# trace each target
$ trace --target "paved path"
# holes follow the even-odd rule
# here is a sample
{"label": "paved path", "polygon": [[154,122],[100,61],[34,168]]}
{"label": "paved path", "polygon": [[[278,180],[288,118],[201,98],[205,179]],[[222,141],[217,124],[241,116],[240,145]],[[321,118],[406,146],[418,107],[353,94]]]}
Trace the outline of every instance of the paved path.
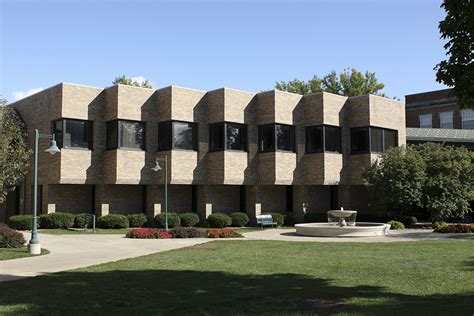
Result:
{"label": "paved path", "polygon": [[409,229],[396,231],[392,230],[387,236],[363,237],[340,237],[336,238],[332,237],[321,237],[299,236],[295,234],[295,229],[275,229],[267,228],[266,230],[250,232],[244,234],[247,240],[253,239],[254,240],[273,240],[288,241],[331,242],[393,242],[408,241],[431,240],[444,240],[473,234],[449,234],[433,233],[433,230],[429,229]]}
{"label": "paved path", "polygon": [[[40,234],[40,239],[42,247],[52,251],[47,255],[0,261],[0,282],[51,273],[109,262],[146,255],[169,250],[192,246],[210,241],[210,239],[128,239],[121,235],[56,235]],[[30,236],[26,236],[27,241]]]}

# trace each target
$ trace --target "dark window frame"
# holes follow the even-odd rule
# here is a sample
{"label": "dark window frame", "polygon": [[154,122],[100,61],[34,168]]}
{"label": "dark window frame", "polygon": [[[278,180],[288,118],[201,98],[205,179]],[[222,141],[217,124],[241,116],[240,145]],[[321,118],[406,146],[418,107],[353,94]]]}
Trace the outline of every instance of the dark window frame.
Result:
{"label": "dark window frame", "polygon": [[[144,121],[133,120],[123,119],[115,119],[106,122],[106,150],[115,150],[119,149],[123,150],[140,151],[146,151],[146,122]],[[120,122],[136,123],[140,123],[142,125],[143,131],[142,143],[139,148],[132,148],[128,147],[120,146],[121,143]],[[109,134],[109,124],[115,124],[116,141],[111,145],[108,140]]]}
{"label": "dark window frame", "polygon": [[[324,124],[319,125],[305,126],[305,154],[330,153],[342,153],[342,134],[341,127],[339,126]],[[335,150],[328,150],[326,144],[327,143],[326,130],[327,127],[332,128],[336,128],[338,131],[339,141],[336,147],[339,147]],[[310,133],[312,129],[321,129],[321,143],[322,145],[320,150],[314,150],[310,151],[308,146],[310,139]]]}
{"label": "dark window frame", "polygon": [[[395,133],[395,144],[394,148],[399,146],[398,135],[398,130],[380,127],[378,126],[361,126],[359,127],[354,127],[350,129],[351,145],[351,155],[364,154],[381,154],[386,152],[389,148],[386,148],[386,144],[385,133],[386,131],[390,131]],[[368,150],[359,150],[355,151],[352,147],[353,137],[353,131],[359,129],[363,129],[365,128],[369,129],[368,130]],[[372,148],[372,132],[374,129],[378,129],[382,131],[382,151],[374,151]]]}
{"label": "dark window frame", "polygon": [[[209,152],[229,151],[248,152],[248,126],[247,124],[225,121],[223,122],[213,123],[209,124]],[[242,149],[236,149],[228,148],[227,138],[228,126],[233,125],[242,128],[242,135],[241,133],[242,141]],[[223,138],[219,140],[219,148],[213,148],[212,141],[213,141],[212,128],[215,127],[221,127],[222,125],[223,131]]]}
{"label": "dark window frame", "polygon": [[[70,149],[77,150],[93,150],[93,120],[85,120],[74,118],[65,118],[67,117],[58,119],[52,121],[52,132],[56,138],[57,146],[60,148]],[[71,121],[82,122],[86,123],[87,147],[77,147],[64,145],[64,138],[67,128],[67,121]],[[57,122],[61,122],[61,127],[62,131],[58,133],[57,127],[56,126]],[[60,134],[60,136],[57,135]]]}
{"label": "dark window frame", "polygon": [[[199,145],[199,122],[193,122],[178,120],[169,120],[167,121],[158,122],[158,151],[180,150],[187,151],[198,151]],[[192,125],[193,133],[193,149],[176,148],[174,142],[174,132],[173,123],[183,123]],[[166,137],[169,144],[166,144],[166,146],[160,146],[160,125],[164,124],[169,124],[169,128]]]}
{"label": "dark window frame", "polygon": [[[291,152],[296,153],[297,146],[296,145],[296,126],[294,125],[278,123],[271,123],[267,124],[258,125],[258,153],[273,152],[286,152],[290,153]],[[291,145],[292,149],[288,150],[278,149],[278,145],[277,126],[284,126],[292,128],[292,136]],[[272,127],[273,144],[268,150],[263,150],[261,144],[263,134],[262,129],[268,127]]]}

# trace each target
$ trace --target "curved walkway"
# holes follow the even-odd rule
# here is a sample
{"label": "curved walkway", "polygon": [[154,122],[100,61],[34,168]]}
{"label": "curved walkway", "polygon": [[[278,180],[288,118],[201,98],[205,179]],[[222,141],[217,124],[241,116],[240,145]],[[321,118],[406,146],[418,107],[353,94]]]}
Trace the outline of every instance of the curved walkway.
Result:
{"label": "curved walkway", "polygon": [[453,237],[462,238],[462,236],[472,236],[473,234],[449,234],[433,233],[433,229],[415,229],[397,230],[399,231],[392,230],[387,236],[363,237],[320,237],[300,236],[295,234],[295,229],[274,229],[268,228],[264,230],[245,233],[244,235],[246,239],[257,240],[277,240],[282,241],[327,242],[395,242],[408,241],[431,240],[444,240],[453,239]]}
{"label": "curved walkway", "polygon": [[[42,247],[51,251],[50,254],[32,257],[0,261],[0,282],[67,270],[85,267],[93,265],[146,255],[159,252],[192,246],[210,241],[211,239],[132,239],[126,238],[122,235],[58,235],[40,234],[40,239]],[[25,239],[30,239],[28,234]]]}

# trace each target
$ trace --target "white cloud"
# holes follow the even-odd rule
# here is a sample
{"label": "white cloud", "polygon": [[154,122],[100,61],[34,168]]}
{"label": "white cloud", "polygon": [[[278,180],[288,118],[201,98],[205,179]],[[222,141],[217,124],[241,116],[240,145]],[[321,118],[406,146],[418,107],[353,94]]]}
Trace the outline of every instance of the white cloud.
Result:
{"label": "white cloud", "polygon": [[12,93],[14,100],[15,101],[19,100],[44,90],[43,88],[34,88],[23,91],[13,91]]}
{"label": "white cloud", "polygon": [[147,80],[142,76],[138,76],[136,77],[131,77],[131,80],[138,82],[140,84],[141,84]]}

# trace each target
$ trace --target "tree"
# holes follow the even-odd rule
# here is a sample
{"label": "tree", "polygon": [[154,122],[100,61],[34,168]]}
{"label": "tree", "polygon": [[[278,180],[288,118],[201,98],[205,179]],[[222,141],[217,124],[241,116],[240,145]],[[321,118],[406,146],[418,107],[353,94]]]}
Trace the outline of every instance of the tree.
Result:
{"label": "tree", "polygon": [[28,169],[31,152],[27,147],[26,142],[26,134],[23,132],[24,124],[13,109],[5,106],[7,102],[2,98],[0,109],[0,140],[0,203],[5,202],[7,193],[14,190],[26,174]]}
{"label": "tree", "polygon": [[474,108],[474,40],[473,36],[474,30],[474,1],[470,0],[444,0],[442,6],[445,10],[447,14],[444,20],[439,23],[439,28],[442,38],[448,41],[444,46],[448,59],[442,61],[436,65],[435,70],[437,70],[436,77],[437,81],[453,88],[453,93],[457,97],[458,103],[461,107],[469,107]]}
{"label": "tree", "polygon": [[368,186],[369,191],[390,210],[398,212],[402,215],[409,215],[412,207],[420,207],[427,210],[433,220],[440,220],[452,217],[461,217],[470,212],[469,201],[474,198],[474,154],[463,147],[456,148],[435,143],[427,143],[403,148],[395,148],[391,149],[369,168],[363,174],[364,183]]}
{"label": "tree", "polygon": [[134,86],[139,87],[152,89],[153,88],[149,80],[138,80],[131,78],[129,78],[124,75],[120,76],[117,76],[112,83],[113,84],[120,84]]}
{"label": "tree", "polygon": [[366,71],[364,74],[353,68],[351,69],[347,69],[337,75],[336,71],[332,71],[321,79],[318,76],[314,75],[312,79],[305,81],[297,79],[288,82],[282,81],[275,83],[275,88],[284,91],[305,95],[323,91],[346,96],[356,96],[368,94],[374,94],[382,96],[386,95],[380,92],[384,87],[384,83],[379,83],[374,73]]}

